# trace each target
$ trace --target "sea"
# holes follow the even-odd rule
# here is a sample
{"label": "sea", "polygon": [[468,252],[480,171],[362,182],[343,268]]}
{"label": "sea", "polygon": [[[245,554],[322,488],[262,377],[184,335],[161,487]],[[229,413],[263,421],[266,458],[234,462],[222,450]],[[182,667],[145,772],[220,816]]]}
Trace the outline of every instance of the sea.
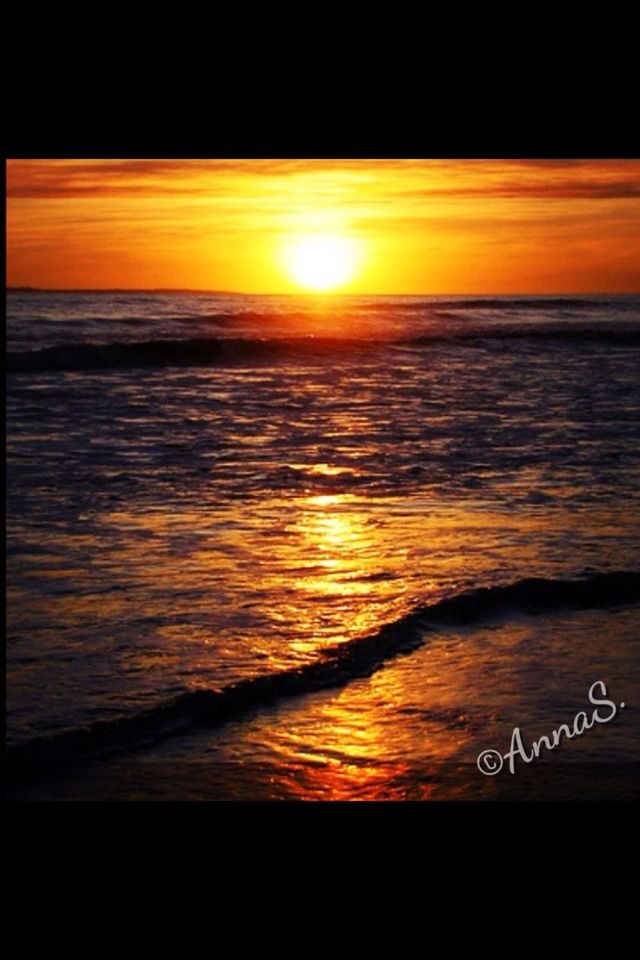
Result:
{"label": "sea", "polygon": [[[275,296],[181,292],[79,292],[14,290],[7,297],[7,753],[11,799],[196,800],[352,800],[629,799],[639,794],[640,740],[640,296]],[[517,727],[523,750],[507,757]],[[499,755],[487,771],[480,755],[489,750]]]}

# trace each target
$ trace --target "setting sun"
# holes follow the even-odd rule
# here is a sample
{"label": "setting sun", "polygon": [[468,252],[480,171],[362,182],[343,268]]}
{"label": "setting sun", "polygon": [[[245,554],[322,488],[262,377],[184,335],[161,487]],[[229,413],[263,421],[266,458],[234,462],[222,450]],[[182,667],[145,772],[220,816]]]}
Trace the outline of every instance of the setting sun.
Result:
{"label": "setting sun", "polygon": [[179,289],[266,294],[342,292],[356,295],[389,294],[636,292],[639,284],[637,251],[640,238],[637,160],[332,160],[10,159],[7,164],[7,279],[9,286],[67,289]]}
{"label": "setting sun", "polygon": [[287,270],[296,283],[306,289],[317,291],[333,290],[351,279],[356,269],[356,243],[351,239],[343,237],[323,235],[314,235],[296,239],[286,248],[285,255]]}

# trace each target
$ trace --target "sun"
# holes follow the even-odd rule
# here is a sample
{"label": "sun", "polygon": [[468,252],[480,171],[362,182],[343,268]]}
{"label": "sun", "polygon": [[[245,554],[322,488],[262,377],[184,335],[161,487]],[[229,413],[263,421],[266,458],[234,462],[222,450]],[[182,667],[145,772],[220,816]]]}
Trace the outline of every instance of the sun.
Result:
{"label": "sun", "polygon": [[319,292],[333,290],[343,285],[353,277],[357,266],[357,243],[352,238],[322,234],[299,237],[292,241],[285,249],[285,259],[288,272],[297,285],[306,289]]}

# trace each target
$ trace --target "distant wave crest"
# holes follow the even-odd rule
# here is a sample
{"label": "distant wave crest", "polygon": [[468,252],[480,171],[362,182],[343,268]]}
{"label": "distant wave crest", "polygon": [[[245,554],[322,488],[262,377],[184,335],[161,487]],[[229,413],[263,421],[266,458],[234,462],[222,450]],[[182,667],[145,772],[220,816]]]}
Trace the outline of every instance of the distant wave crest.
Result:
{"label": "distant wave crest", "polygon": [[499,326],[494,323],[483,327],[475,324],[467,329],[460,327],[449,329],[438,327],[417,337],[389,340],[339,337],[215,338],[159,339],[131,342],[68,344],[31,351],[12,352],[7,355],[7,370],[14,373],[30,373],[54,371],[86,371],[102,369],[144,367],[207,366],[254,362],[305,359],[321,360],[360,351],[397,347],[424,348],[439,342],[455,341],[460,344],[470,346],[489,340],[539,340],[579,342],[593,341],[623,345],[640,343],[640,324],[584,324],[574,325],[542,324]]}
{"label": "distant wave crest", "polygon": [[446,298],[421,301],[413,301],[403,304],[403,309],[435,309],[444,308],[461,310],[470,309],[488,309],[501,311],[518,310],[534,311],[561,310],[574,310],[599,312],[608,307],[620,310],[630,310],[637,311],[638,301],[636,297],[627,299],[618,297],[608,299],[604,297],[593,298],[567,297],[543,297],[535,298],[502,296],[504,297],[488,297]]}

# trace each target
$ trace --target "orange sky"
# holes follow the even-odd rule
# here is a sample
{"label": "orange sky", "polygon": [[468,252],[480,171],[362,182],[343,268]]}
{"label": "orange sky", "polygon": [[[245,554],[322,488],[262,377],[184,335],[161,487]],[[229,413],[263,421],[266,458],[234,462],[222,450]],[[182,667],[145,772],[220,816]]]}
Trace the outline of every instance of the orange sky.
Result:
{"label": "orange sky", "polygon": [[61,288],[183,288],[285,293],[299,289],[286,266],[286,252],[301,236],[330,235],[357,243],[358,268],[341,290],[353,293],[551,293],[640,291],[640,161],[406,160],[16,160],[7,161],[7,280],[9,285]]}

